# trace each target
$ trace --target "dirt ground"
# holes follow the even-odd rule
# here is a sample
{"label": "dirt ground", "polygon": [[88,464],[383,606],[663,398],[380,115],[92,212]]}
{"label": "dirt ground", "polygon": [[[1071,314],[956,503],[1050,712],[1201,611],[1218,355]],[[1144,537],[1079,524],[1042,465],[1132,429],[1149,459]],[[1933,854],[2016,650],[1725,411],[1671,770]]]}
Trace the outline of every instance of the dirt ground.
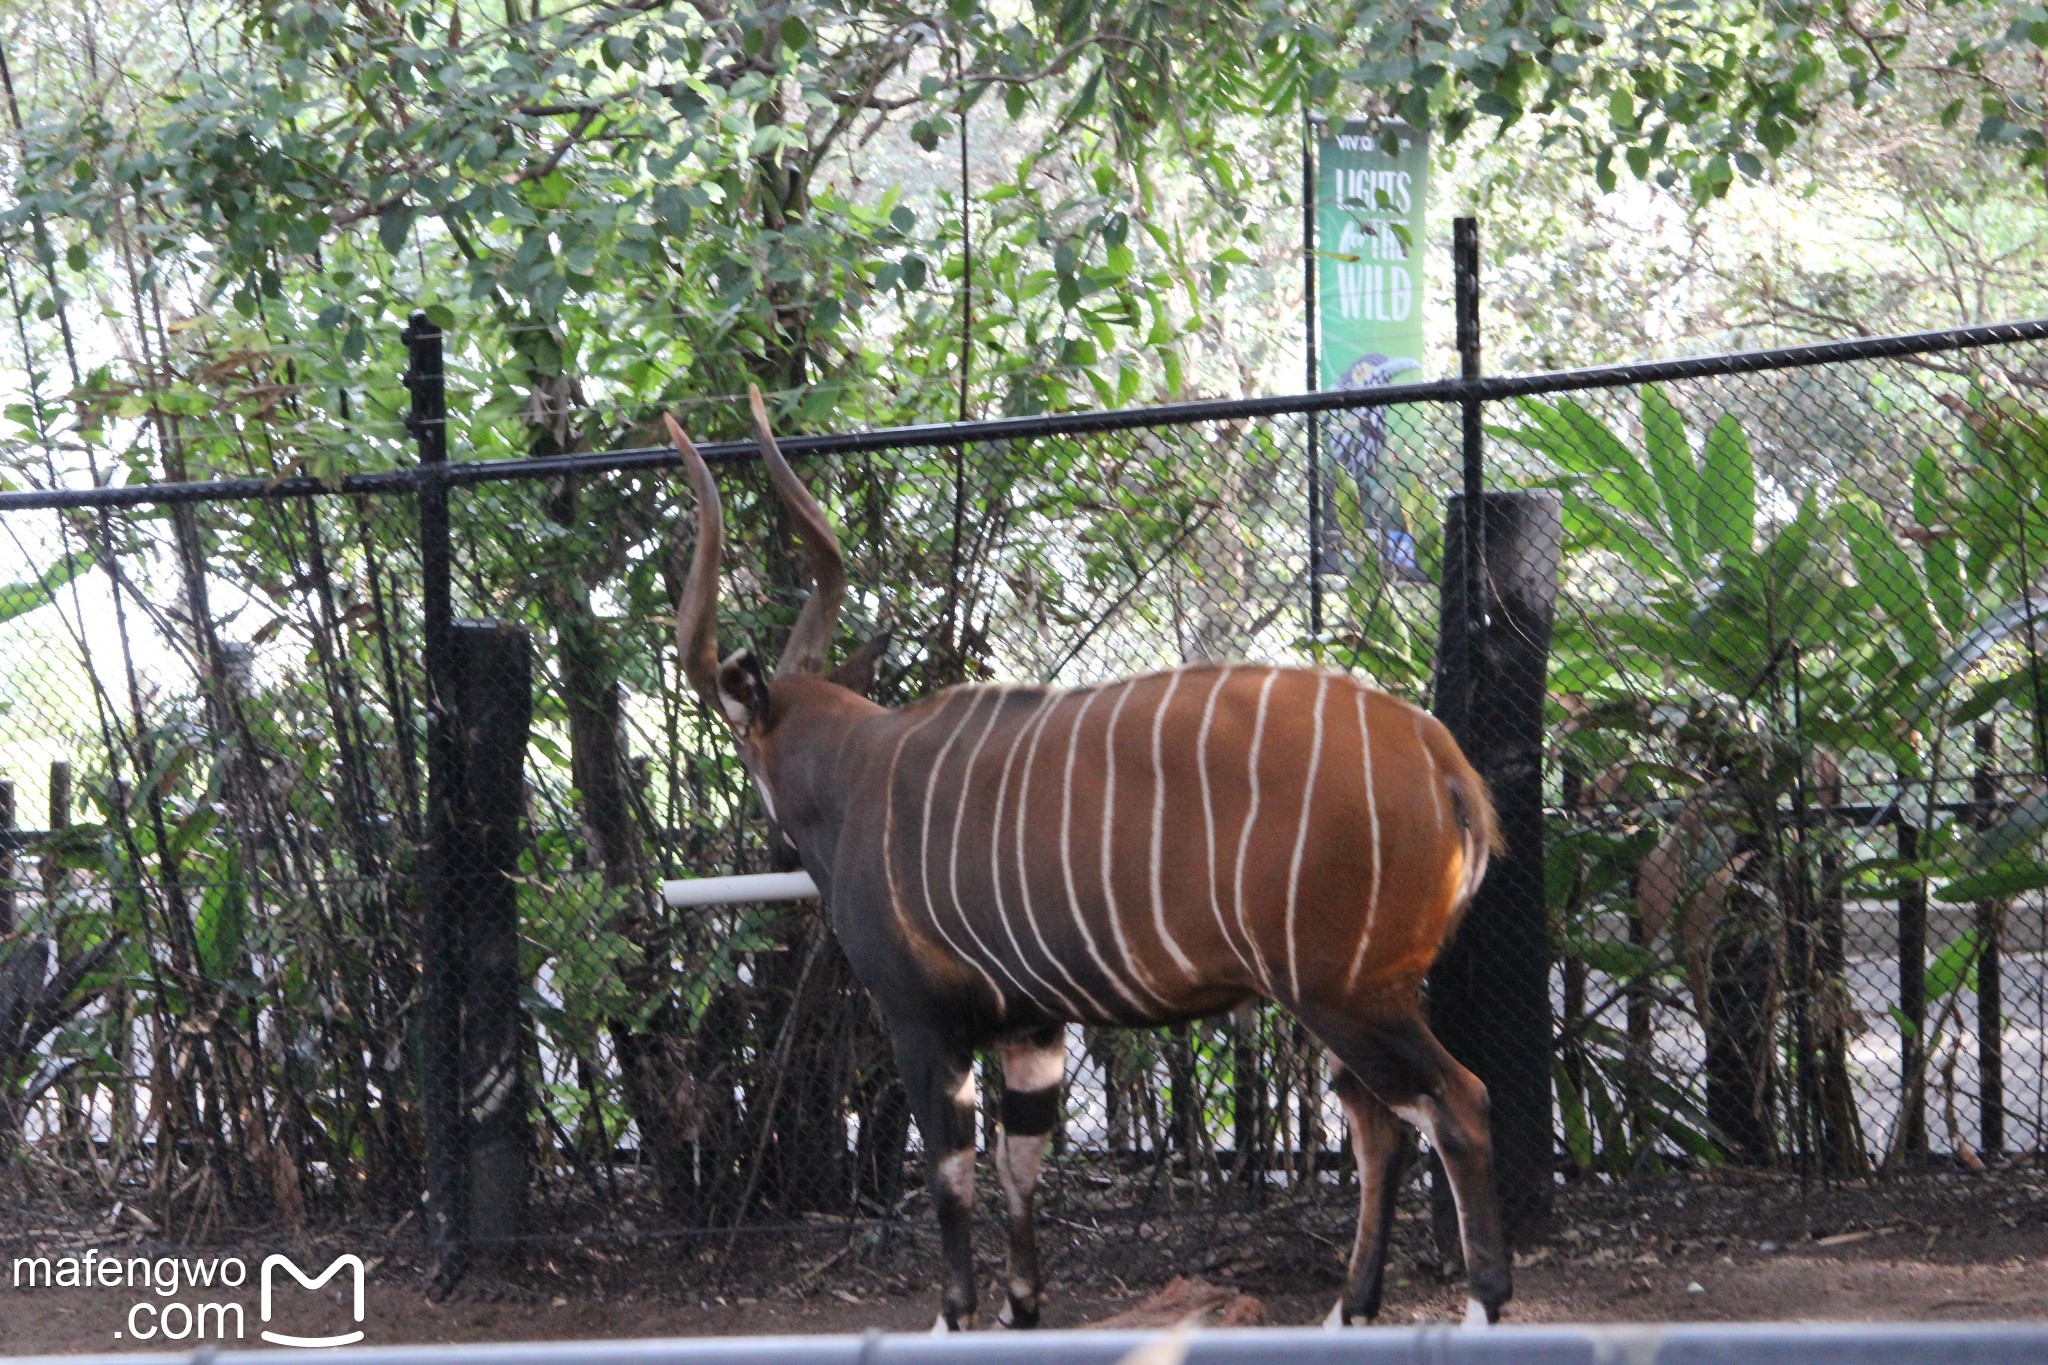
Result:
{"label": "dirt ground", "polygon": [[[1788,1179],[1720,1174],[1676,1177],[1627,1189],[1561,1189],[1549,1237],[1517,1255],[1516,1293],[1505,1318],[1517,1322],[1776,1320],[2004,1320],[2048,1317],[2048,1192],[2038,1171],[1804,1189]],[[920,1220],[886,1228],[815,1227],[725,1240],[567,1236],[473,1271],[451,1295],[430,1293],[418,1242],[359,1229],[317,1238],[294,1257],[310,1271],[351,1249],[368,1261],[364,1344],[459,1343],[542,1339],[925,1330],[934,1318],[935,1239]],[[1339,1198],[1325,1197],[1244,1214],[1208,1214],[1117,1224],[1055,1199],[1040,1221],[1048,1278],[1047,1326],[1166,1325],[1197,1309],[1228,1324],[1300,1325],[1319,1321],[1332,1303],[1349,1234]],[[134,1289],[22,1289],[0,1279],[0,1355],[189,1348],[196,1342],[137,1341],[126,1331],[136,1301],[169,1302]],[[1437,1265],[1420,1194],[1412,1192],[1398,1220],[1384,1322],[1456,1321],[1464,1290]],[[0,1258],[80,1252],[159,1254],[144,1238],[38,1211],[44,1226],[23,1226],[21,1209],[0,1209]],[[301,1336],[353,1330],[338,1278],[320,1291],[279,1290],[276,1325]],[[197,1297],[243,1304],[246,1346],[260,1346],[254,1266],[269,1247],[235,1244],[171,1254],[245,1256],[252,1274],[240,1290]],[[993,1218],[983,1218],[984,1311],[994,1305],[1000,1257]]]}

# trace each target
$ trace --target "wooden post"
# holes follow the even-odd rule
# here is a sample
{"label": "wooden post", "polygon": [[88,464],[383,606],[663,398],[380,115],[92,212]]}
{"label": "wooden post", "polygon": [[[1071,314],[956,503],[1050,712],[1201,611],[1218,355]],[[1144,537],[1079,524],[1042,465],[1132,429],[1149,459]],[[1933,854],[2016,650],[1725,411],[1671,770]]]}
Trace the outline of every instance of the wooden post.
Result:
{"label": "wooden post", "polygon": [[[73,803],[73,776],[71,762],[64,760],[52,760],[49,772],[47,829],[54,836],[69,827]],[[62,881],[62,871],[57,861],[46,853],[41,860],[40,873],[44,894],[53,912]]]}
{"label": "wooden post", "polygon": [[523,844],[524,765],[531,725],[531,643],[525,629],[493,622],[452,623],[453,714],[459,745],[460,779],[451,791],[454,844],[447,854],[451,895],[455,898],[457,956],[462,995],[461,1035],[467,1233],[472,1242],[488,1244],[515,1238],[523,1231],[531,1140],[522,1017],[516,873]]}
{"label": "wooden post", "polygon": [[[1475,518],[1462,495],[1453,499],[1447,514],[1436,710],[1492,790],[1507,853],[1495,860],[1458,934],[1440,957],[1429,979],[1430,1025],[1447,1049],[1489,1088],[1496,1174],[1510,1238],[1533,1231],[1549,1213],[1553,1172],[1551,953],[1545,899],[1542,765],[1548,650],[1558,591],[1562,538],[1561,502],[1549,491],[1484,493]],[[1439,1180],[1438,1239],[1446,1261],[1455,1260],[1455,1217]],[[1466,561],[1468,519],[1482,537],[1483,557],[1470,575],[1457,571]],[[1467,595],[1473,578],[1482,586],[1480,602]]]}

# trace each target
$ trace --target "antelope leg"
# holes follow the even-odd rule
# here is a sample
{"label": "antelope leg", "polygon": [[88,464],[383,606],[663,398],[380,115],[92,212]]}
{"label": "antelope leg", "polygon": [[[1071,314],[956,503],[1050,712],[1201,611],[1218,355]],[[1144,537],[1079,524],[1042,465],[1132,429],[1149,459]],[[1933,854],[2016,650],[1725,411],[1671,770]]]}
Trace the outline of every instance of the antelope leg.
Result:
{"label": "antelope leg", "polygon": [[1511,1265],[1506,1252],[1495,1183],[1486,1091],[1481,1081],[1447,1054],[1418,1014],[1359,1020],[1312,1008],[1305,1019],[1373,1097],[1427,1136],[1443,1163],[1455,1199],[1471,1300],[1466,1320],[1493,1323],[1512,1294]]}
{"label": "antelope leg", "polygon": [[971,1051],[928,1031],[896,1029],[893,1038],[899,1066],[926,1155],[931,1193],[939,1226],[947,1277],[935,1330],[960,1331],[974,1329],[977,1299],[971,1236],[975,1177],[975,1091]]}
{"label": "antelope leg", "polygon": [[1065,1067],[1064,1030],[1057,1025],[1020,1042],[1003,1045],[1001,1052],[1006,1083],[1000,1109],[1002,1126],[996,1159],[1007,1210],[1008,1250],[1005,1305],[1000,1320],[1013,1329],[1037,1327],[1042,1297],[1042,1283],[1035,1237],[1034,1198],[1041,1171],[1043,1153],[1057,1119],[1060,1089]]}
{"label": "antelope leg", "polygon": [[1350,1124],[1360,1187],[1360,1211],[1354,1244],[1342,1296],[1328,1325],[1345,1327],[1359,1320],[1369,1323],[1377,1318],[1381,1305],[1386,1257],[1402,1176],[1413,1145],[1399,1118],[1340,1063],[1333,1073],[1333,1088],[1345,1109]]}

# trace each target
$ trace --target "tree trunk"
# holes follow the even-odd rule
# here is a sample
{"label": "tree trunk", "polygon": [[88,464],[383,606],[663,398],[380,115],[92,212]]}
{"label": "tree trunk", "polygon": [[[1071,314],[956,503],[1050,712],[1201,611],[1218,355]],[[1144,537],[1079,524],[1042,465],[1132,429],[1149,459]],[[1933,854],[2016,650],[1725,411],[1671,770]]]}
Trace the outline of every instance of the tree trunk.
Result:
{"label": "tree trunk", "polygon": [[1730,886],[1718,933],[1709,955],[1705,1030],[1707,1114],[1730,1160],[1739,1165],[1768,1166],[1776,1159],[1776,1077],[1773,1024],[1778,986],[1777,955],[1770,931],[1768,903],[1739,880]]}

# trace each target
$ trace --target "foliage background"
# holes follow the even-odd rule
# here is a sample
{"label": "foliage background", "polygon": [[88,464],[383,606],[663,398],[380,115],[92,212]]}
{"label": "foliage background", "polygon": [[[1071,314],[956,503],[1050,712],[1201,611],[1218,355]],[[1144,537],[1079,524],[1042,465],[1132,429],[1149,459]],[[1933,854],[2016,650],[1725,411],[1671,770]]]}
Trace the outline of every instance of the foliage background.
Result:
{"label": "foliage background", "polygon": [[[449,330],[458,458],[507,458],[647,442],[664,408],[702,437],[738,435],[738,393],[760,383],[787,432],[1291,389],[1301,369],[1297,169],[1301,112],[1396,112],[1439,129],[1436,222],[1469,210],[1485,223],[1489,366],[1519,369],[2041,312],[2043,13],[2010,3],[1851,6],[1301,3],[921,5],[393,2],[123,3],[0,9],[4,90],[0,478],[13,487],[383,468],[407,462],[397,328],[419,306]],[[416,984],[406,875],[417,848],[414,566],[404,508],[335,499],[310,508],[8,521],[8,765],[21,809],[76,828],[42,851],[16,926],[73,968],[34,983],[65,1039],[8,1038],[10,1105],[60,1093],[59,1130],[197,1135],[204,1152],[155,1142],[145,1181],[164,1226],[193,1232],[237,1211],[386,1197],[417,1175],[404,1047]],[[549,1096],[571,1178],[593,1180],[613,1137],[637,1124],[669,1209],[700,1218],[804,1206],[792,1179],[822,1159],[796,1138],[851,1107],[868,1144],[834,1180],[889,1202],[888,1144],[902,1135],[878,1038],[812,924],[757,916],[682,929],[653,913],[645,874],[759,856],[742,782],[666,671],[671,538],[693,515],[666,480],[482,489],[459,503],[462,608],[528,624],[543,662],[531,896],[536,1022],[555,1039]],[[1293,429],[1071,445],[978,483],[963,518],[945,458],[835,467],[820,482],[862,553],[855,624],[916,626],[885,685],[903,697],[976,673],[1045,674],[1304,645],[1261,607],[1262,517],[1285,525]],[[1274,1115],[1247,1086],[1256,1056],[1313,1090],[1299,1038],[1221,1034],[1141,1042],[1097,1060],[1129,1141],[1146,1122],[1188,1144],[1197,1068],[1241,1140]],[[1700,608],[1666,489],[1639,507],[1626,453],[1653,424],[1610,411],[1526,478],[1589,482],[1582,514],[1620,545],[1635,607]],[[1426,686],[1431,632],[1403,588],[1358,575],[1330,647],[1394,688]],[[735,632],[772,640],[795,604],[795,566],[757,487],[739,486]],[[1088,629],[1163,547],[1173,591],[1146,605],[1144,658],[1117,657]],[[1710,520],[1712,553],[1746,561],[1813,529],[1753,497]],[[1601,869],[1579,907],[1611,916],[1657,839],[1582,840]],[[1922,676],[1968,635],[1877,606]],[[1641,1158],[1640,1088],[1583,1155],[1620,1169]],[[1425,420],[1410,430],[1412,526],[1434,526],[1429,460],[1449,447]],[[1584,957],[1675,993],[1681,962],[1586,945]],[[1697,767],[1633,796],[1682,807],[1729,789]],[[1919,453],[1894,467],[1879,527],[1945,526],[1903,503]],[[1986,551],[1982,606],[2009,607],[2032,576]],[[1711,653],[1685,661],[1684,702],[1738,694]],[[1640,1085],[1623,1038],[1567,1080]],[[1763,746],[1748,773],[1769,794],[1808,770]],[[1836,571],[1861,584],[1896,568],[1881,535]],[[1445,356],[1450,281],[1437,243],[1430,312]],[[679,1174],[709,1146],[724,1182],[709,1196]],[[53,804],[49,759],[79,758],[72,800]],[[146,1069],[151,1113],[123,1113],[123,1079]],[[1790,900],[1781,861],[1762,861],[1751,889]],[[1587,775],[1623,759],[1588,728]],[[1930,596],[1927,550],[1891,545]],[[1689,415],[1697,435],[1731,414],[1703,396]],[[1906,763],[1889,735],[1838,743]],[[1717,806],[1705,827],[1758,833]],[[1583,555],[1619,553],[1584,527]]]}

